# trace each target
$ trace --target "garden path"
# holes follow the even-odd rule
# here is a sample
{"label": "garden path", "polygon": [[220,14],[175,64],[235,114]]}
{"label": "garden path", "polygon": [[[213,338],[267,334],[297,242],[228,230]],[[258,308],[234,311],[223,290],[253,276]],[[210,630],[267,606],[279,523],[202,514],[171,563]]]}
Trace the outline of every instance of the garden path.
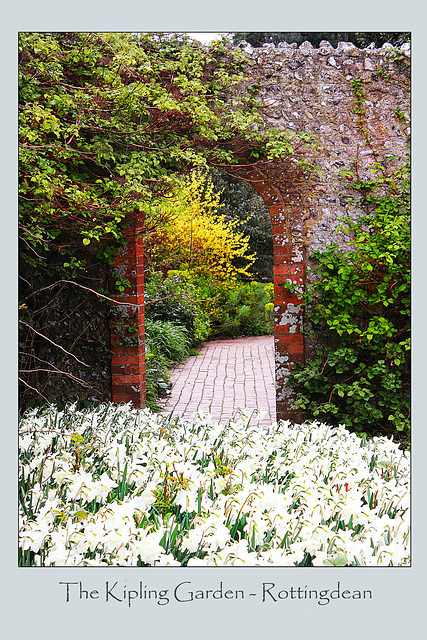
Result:
{"label": "garden path", "polygon": [[[192,356],[185,362],[174,367],[171,373],[172,391],[160,412],[164,415],[171,414],[188,419],[196,412],[210,413],[214,420],[224,424],[237,409],[263,410],[267,413],[258,423],[264,428],[276,421],[276,407],[274,351],[274,336],[268,335],[222,340],[209,341],[202,346],[198,356]],[[259,421],[255,413],[253,419]]]}

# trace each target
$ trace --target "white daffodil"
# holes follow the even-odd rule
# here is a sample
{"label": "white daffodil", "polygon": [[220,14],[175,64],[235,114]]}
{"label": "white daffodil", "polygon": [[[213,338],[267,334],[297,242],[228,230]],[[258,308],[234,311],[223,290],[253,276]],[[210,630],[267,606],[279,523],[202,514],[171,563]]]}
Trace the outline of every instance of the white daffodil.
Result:
{"label": "white daffodil", "polygon": [[183,510],[188,512],[197,511],[198,507],[198,496],[195,490],[191,491],[187,489],[180,489],[177,493],[174,499],[174,503],[182,507]]}
{"label": "white daffodil", "polygon": [[134,545],[134,553],[138,555],[141,559],[141,561],[150,565],[154,565],[165,553],[164,549],[159,544],[164,532],[162,530],[156,531],[145,536],[141,536],[139,540]]}
{"label": "white daffodil", "polygon": [[[66,410],[31,411],[20,422],[20,472],[23,489],[20,519],[20,547],[35,565],[135,565],[139,560],[150,565],[174,566],[177,562],[169,546],[174,539],[188,566],[261,565],[295,566],[310,555],[314,566],[323,566],[327,556],[345,555],[349,564],[405,566],[409,563],[410,525],[410,457],[386,437],[363,442],[342,425],[333,428],[320,423],[293,425],[288,421],[273,425],[265,432],[248,419],[251,412],[243,412],[224,426],[213,422],[210,416],[196,414],[193,420],[177,420],[172,424],[147,410],[132,409],[131,405],[107,405],[90,411]],[[82,436],[80,459],[76,447],[76,434]]]}
{"label": "white daffodil", "polygon": [[182,548],[191,552],[195,552],[202,548],[203,546],[205,535],[205,531],[204,526],[200,525],[188,531],[188,532],[182,540]]}

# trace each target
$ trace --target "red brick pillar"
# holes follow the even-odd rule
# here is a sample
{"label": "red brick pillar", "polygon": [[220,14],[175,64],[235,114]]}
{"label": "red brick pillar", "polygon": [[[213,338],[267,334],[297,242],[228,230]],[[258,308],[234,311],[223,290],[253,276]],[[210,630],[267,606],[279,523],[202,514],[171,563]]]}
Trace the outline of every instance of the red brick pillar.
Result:
{"label": "red brick pillar", "polygon": [[[292,370],[298,362],[304,362],[303,310],[301,304],[304,292],[304,260],[302,230],[300,216],[298,190],[294,193],[286,193],[286,203],[282,193],[277,187],[273,186],[267,175],[256,169],[248,167],[240,171],[240,175],[250,182],[263,199],[269,210],[272,222],[273,241],[274,307],[275,376],[276,384],[276,419],[289,419],[295,422],[300,422],[304,420],[303,412],[296,410],[294,405],[295,391],[286,384]],[[284,280],[298,287],[297,291],[291,293],[284,285]]]}
{"label": "red brick pillar", "polygon": [[[298,362],[304,362],[303,309],[302,304],[304,289],[304,270],[303,245],[291,237],[289,225],[285,221],[285,212],[283,206],[271,206],[270,211],[272,220],[273,240],[274,308],[275,367],[276,387],[276,409],[277,419],[289,419],[296,422],[304,420],[303,412],[296,410],[294,406],[294,390],[285,385],[292,370]],[[290,292],[286,287],[286,283],[296,286],[296,291]]]}
{"label": "red brick pillar", "polygon": [[[136,236],[141,222],[136,221],[124,232],[127,243],[117,255],[112,271],[113,289],[117,280],[121,280],[121,286],[125,286],[124,291],[114,296],[117,302],[126,304],[112,304],[110,329],[112,358],[111,362],[112,384],[112,401],[117,403],[124,402],[132,402],[135,408],[144,408],[146,403],[145,353],[144,326],[144,283],[143,260],[143,243],[142,238]],[[127,280],[126,286],[122,283]]]}

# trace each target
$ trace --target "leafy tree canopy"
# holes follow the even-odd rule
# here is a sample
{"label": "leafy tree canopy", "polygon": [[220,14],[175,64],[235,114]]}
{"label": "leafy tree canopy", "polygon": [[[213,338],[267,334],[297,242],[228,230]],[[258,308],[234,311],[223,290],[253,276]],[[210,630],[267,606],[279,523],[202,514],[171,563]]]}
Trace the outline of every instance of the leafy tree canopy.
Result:
{"label": "leafy tree canopy", "polygon": [[89,245],[92,240],[119,240],[122,222],[134,216],[145,217],[150,211],[150,203],[162,196],[181,174],[194,167],[232,163],[244,157],[250,162],[255,153],[265,153],[267,139],[270,153],[277,155],[291,153],[292,147],[282,135],[261,133],[261,122],[255,108],[250,108],[250,99],[238,104],[231,96],[233,84],[241,80],[242,57],[217,41],[208,53],[197,43],[183,36],[167,34],[138,36],[120,33],[70,33],[49,34],[25,33],[20,36],[19,132],[20,136],[20,219],[24,258],[35,263],[38,250],[49,250],[60,244],[64,256],[75,243]]}
{"label": "leafy tree canopy", "polygon": [[237,219],[242,223],[240,228],[249,238],[250,252],[257,254],[252,270],[260,279],[273,281],[273,241],[271,217],[267,206],[261,197],[250,184],[223,173],[212,171],[210,175],[213,182],[220,195],[221,210],[229,219]]}

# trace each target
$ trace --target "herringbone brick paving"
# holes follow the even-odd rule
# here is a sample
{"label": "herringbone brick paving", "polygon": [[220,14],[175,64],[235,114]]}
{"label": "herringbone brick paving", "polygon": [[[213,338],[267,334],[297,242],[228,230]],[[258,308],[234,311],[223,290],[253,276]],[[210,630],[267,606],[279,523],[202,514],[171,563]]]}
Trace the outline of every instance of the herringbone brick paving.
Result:
{"label": "herringbone brick paving", "polygon": [[[200,350],[200,355],[191,357],[185,362],[173,368],[171,375],[172,391],[160,412],[164,415],[172,414],[189,420],[195,412],[200,411],[211,414],[214,420],[223,424],[239,409],[263,410],[267,413],[259,422],[260,427],[266,427],[276,420],[276,404],[274,370],[274,339],[271,335],[212,341],[205,343]],[[256,411],[253,419],[258,420]]]}

